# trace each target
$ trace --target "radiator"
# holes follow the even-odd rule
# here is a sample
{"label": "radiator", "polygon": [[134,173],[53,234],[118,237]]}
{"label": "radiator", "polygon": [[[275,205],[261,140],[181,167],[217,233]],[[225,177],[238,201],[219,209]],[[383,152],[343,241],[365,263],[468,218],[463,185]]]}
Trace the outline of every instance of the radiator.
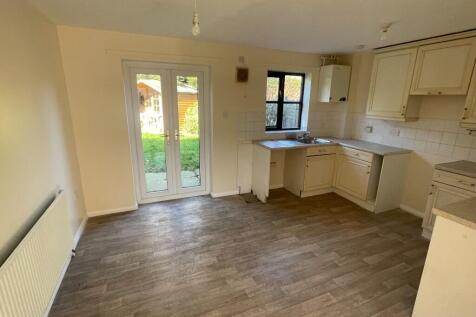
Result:
{"label": "radiator", "polygon": [[48,313],[71,257],[71,251],[73,243],[73,236],[68,214],[65,196],[63,192],[57,195],[52,203],[22,240],[0,268],[0,317],[27,317],[46,316]]}

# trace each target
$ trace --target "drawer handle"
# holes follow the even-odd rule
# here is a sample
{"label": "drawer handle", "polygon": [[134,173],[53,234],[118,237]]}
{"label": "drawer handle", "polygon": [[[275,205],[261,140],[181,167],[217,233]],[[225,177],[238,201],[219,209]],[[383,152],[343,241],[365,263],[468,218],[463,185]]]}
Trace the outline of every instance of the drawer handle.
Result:
{"label": "drawer handle", "polygon": [[458,184],[459,183],[463,185],[468,186],[475,187],[476,185],[475,183],[470,183],[460,180],[458,180]]}

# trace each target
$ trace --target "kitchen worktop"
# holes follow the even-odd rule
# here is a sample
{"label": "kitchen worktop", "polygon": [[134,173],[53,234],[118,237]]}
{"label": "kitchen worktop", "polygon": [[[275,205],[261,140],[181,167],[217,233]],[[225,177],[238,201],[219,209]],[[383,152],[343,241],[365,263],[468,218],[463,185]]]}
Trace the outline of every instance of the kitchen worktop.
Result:
{"label": "kitchen worktop", "polygon": [[435,165],[435,169],[445,171],[462,175],[470,177],[476,178],[476,163],[474,162],[462,160],[461,161],[457,161],[453,162],[443,163]]}
{"label": "kitchen worktop", "polygon": [[476,197],[474,197],[454,203],[438,208],[433,209],[433,214],[441,216],[471,228],[476,229]]}
{"label": "kitchen worktop", "polygon": [[304,148],[320,146],[340,145],[364,151],[379,155],[384,156],[399,154],[404,154],[409,153],[412,151],[403,148],[399,148],[365,141],[348,139],[327,138],[323,138],[323,139],[331,141],[331,143],[311,144],[302,143],[295,140],[268,140],[254,141],[254,143],[263,147],[270,150],[283,150]]}

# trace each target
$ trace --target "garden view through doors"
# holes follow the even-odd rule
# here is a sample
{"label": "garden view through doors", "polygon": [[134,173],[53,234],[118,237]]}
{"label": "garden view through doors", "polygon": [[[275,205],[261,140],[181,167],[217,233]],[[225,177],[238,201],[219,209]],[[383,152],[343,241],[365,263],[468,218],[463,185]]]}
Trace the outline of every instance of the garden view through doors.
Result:
{"label": "garden view through doors", "polygon": [[206,69],[201,70],[193,66],[188,69],[184,65],[179,66],[148,63],[132,63],[125,63],[128,75],[129,107],[133,109],[130,118],[134,122],[132,131],[134,135],[135,169],[137,190],[139,197],[139,202],[145,202],[200,194],[206,190],[205,176],[206,170],[205,158],[204,107],[205,95],[204,82]]}

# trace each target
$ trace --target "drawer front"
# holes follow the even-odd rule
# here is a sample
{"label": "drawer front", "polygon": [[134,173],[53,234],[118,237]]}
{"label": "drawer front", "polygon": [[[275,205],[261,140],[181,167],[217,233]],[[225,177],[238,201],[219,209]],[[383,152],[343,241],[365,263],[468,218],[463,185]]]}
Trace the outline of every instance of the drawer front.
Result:
{"label": "drawer front", "polygon": [[335,154],[336,152],[336,147],[334,146],[313,146],[315,147],[311,147],[307,148],[306,155],[309,156],[320,155]]}
{"label": "drawer front", "polygon": [[372,162],[373,158],[373,154],[355,149],[347,147],[342,147],[341,151],[343,155],[344,155],[358,159],[369,162]]}
{"label": "drawer front", "polygon": [[474,192],[476,192],[476,179],[457,174],[447,172],[438,170],[435,170],[433,177],[433,181],[442,183],[446,184],[463,189]]}

